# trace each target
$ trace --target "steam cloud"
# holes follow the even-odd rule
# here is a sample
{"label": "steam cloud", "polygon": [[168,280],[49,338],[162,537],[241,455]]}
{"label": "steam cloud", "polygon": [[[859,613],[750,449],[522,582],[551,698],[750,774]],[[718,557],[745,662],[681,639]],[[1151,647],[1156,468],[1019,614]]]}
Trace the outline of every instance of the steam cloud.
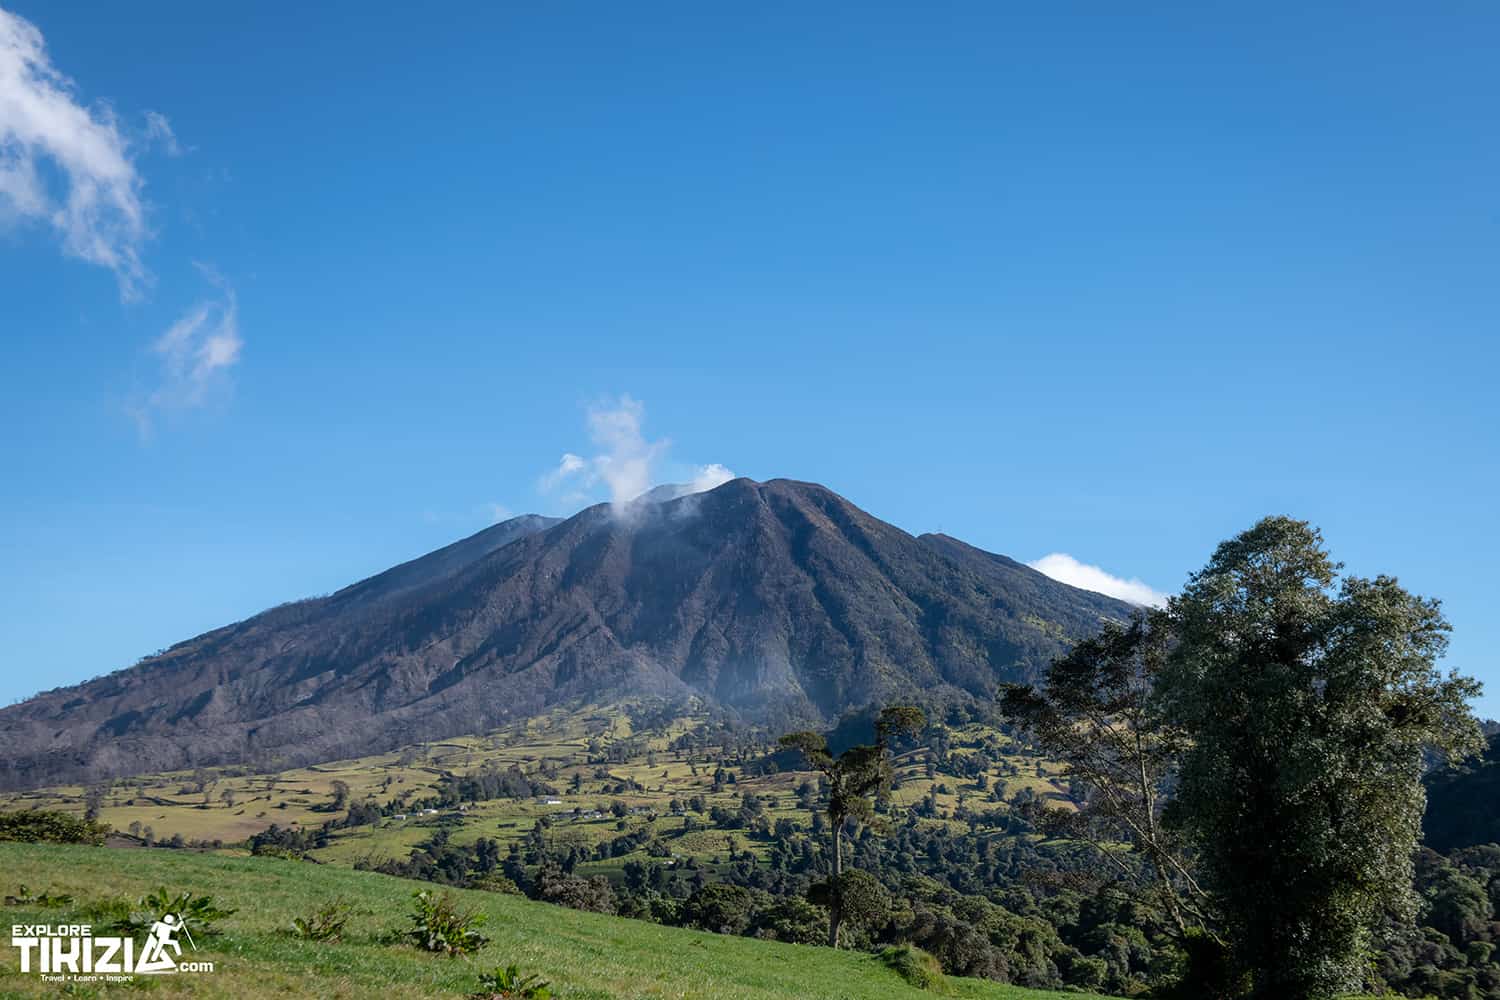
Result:
{"label": "steam cloud", "polygon": [[711,490],[735,478],[733,471],[718,463],[712,463],[708,465],[699,467],[695,475],[688,485],[685,493],[697,493]]}
{"label": "steam cloud", "polygon": [[[586,421],[591,441],[598,451],[588,458],[571,452],[563,454],[556,467],[540,477],[538,488],[543,494],[556,495],[565,504],[573,505],[585,502],[594,490],[603,485],[617,511],[648,492],[656,481],[671,445],[669,439],[649,440],[644,433],[645,409],[642,403],[627,394],[615,399],[596,404],[588,409]],[[675,497],[712,489],[734,478],[734,473],[723,464],[713,463],[695,468],[689,483],[674,491]]]}

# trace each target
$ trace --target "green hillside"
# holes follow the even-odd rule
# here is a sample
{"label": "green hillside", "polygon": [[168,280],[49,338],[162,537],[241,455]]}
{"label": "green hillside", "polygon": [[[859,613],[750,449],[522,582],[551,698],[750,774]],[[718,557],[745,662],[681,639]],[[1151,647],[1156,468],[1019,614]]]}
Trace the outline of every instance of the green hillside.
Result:
{"label": "green hillside", "polygon": [[[245,858],[185,852],[0,844],[0,866],[9,894],[23,883],[34,892],[69,893],[76,902],[59,908],[7,906],[5,923],[81,923],[85,905],[109,897],[136,898],[155,887],[212,894],[215,903],[239,911],[222,922],[223,935],[199,941],[197,958],[215,962],[213,974],[157,978],[146,985],[152,995],[252,999],[264,997],[460,997],[476,988],[478,972],[512,962],[551,981],[560,1000],[651,998],[826,998],[882,1000],[933,995],[912,988],[870,955],[697,932],[571,910],[496,893],[457,891],[462,903],[489,915],[484,931],[493,940],[473,959],[447,959],[383,940],[387,931],[403,928],[414,890],[431,886],[373,873],[266,858]],[[353,909],[343,943],[305,942],[288,933],[292,920],[337,897]],[[949,978],[947,996],[1015,1000],[1084,996],[1023,989],[981,981]],[[0,997],[56,996],[58,987],[18,974],[18,958],[7,942],[7,956],[0,970]],[[75,987],[74,995],[98,995]]]}

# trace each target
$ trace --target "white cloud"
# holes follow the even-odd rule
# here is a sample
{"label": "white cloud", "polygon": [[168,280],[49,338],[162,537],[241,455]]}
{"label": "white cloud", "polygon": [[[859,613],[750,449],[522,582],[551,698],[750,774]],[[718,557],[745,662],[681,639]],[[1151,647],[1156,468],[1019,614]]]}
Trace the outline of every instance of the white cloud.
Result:
{"label": "white cloud", "polygon": [[148,142],[159,144],[168,155],[174,157],[181,156],[184,152],[167,117],[159,112],[149,110],[144,113],[146,124],[145,134]]}
{"label": "white cloud", "polygon": [[216,290],[217,295],[197,303],[167,329],[152,345],[151,350],[160,360],[159,384],[146,398],[131,409],[143,433],[149,432],[153,416],[159,411],[189,409],[205,404],[215,387],[221,385],[229,369],[238,362],[244,346],[239,330],[236,294],[228,282],[212,269],[200,264],[199,269]]}
{"label": "white cloud", "polygon": [[491,523],[499,523],[510,519],[515,516],[514,512],[508,507],[499,503],[491,502],[486,505],[486,511],[490,519]]}
{"label": "white cloud", "polygon": [[112,270],[125,299],[136,298],[149,279],[140,258],[140,249],[148,235],[140,193],[142,181],[130,157],[129,145],[110,109],[101,105],[91,109],[79,103],[74,83],[52,65],[41,32],[30,22],[0,8],[0,224],[10,221],[42,223],[58,233],[65,253]]}
{"label": "white cloud", "polygon": [[1163,606],[1169,596],[1158,591],[1136,578],[1126,579],[1114,576],[1097,566],[1086,564],[1065,553],[1052,553],[1027,564],[1032,568],[1051,578],[1072,586],[1108,595],[1133,604],[1147,606]]}
{"label": "white cloud", "polygon": [[[539,478],[538,489],[545,494],[559,494],[559,501],[570,506],[584,502],[596,487],[603,486],[611,502],[619,508],[652,489],[670,446],[669,439],[649,440],[644,433],[645,411],[643,403],[627,395],[590,406],[587,413],[588,435],[599,452],[587,458],[571,452],[563,454],[556,467]],[[674,492],[673,496],[681,496],[714,488],[734,477],[734,473],[720,463],[697,466],[691,481]]]}

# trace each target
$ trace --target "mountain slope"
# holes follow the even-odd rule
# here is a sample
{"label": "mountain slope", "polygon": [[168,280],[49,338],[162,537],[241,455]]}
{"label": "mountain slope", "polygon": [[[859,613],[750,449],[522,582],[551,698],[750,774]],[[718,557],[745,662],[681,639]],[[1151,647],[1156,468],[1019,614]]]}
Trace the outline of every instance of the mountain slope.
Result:
{"label": "mountain slope", "polygon": [[1426,781],[1428,801],[1423,820],[1423,840],[1427,846],[1442,853],[1470,846],[1500,842],[1500,811],[1495,807],[1500,801],[1500,731],[1489,736],[1486,751],[1477,758],[1450,769],[1442,769],[1428,776]]}
{"label": "mountain slope", "polygon": [[708,492],[657,502],[594,506],[559,524],[536,519],[482,541],[468,540],[319,600],[289,605],[178,645],[130,669],[0,711],[0,785],[14,787],[235,761],[305,763],[484,729],[557,703],[643,693],[705,699],[769,724],[827,720],[854,706],[896,697],[989,698],[997,681],[1035,678],[1067,641],[1131,610],[1122,602],[1057,583],[1022,565],[942,536],[912,537],[815,484],[739,479]]}
{"label": "mountain slope", "polygon": [[339,591],[329,598],[332,605],[345,608],[383,602],[447,577],[513,541],[545,530],[561,522],[562,518],[546,517],[538,515],[522,515],[493,525],[473,535],[398,566]]}

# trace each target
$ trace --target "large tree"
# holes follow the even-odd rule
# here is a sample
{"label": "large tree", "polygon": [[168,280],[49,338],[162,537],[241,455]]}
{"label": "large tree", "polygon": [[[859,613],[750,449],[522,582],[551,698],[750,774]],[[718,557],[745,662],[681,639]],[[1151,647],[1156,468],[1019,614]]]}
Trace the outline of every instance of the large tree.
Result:
{"label": "large tree", "polygon": [[829,910],[828,944],[837,949],[844,912],[842,900],[845,890],[853,888],[845,885],[842,855],[842,837],[845,824],[852,820],[869,823],[874,819],[873,797],[890,788],[894,774],[890,750],[890,740],[898,734],[916,734],[926,726],[925,716],[920,709],[910,706],[894,706],[883,709],[876,723],[876,743],[855,746],[834,757],[825,737],[818,733],[806,731],[789,734],[780,739],[782,745],[799,751],[809,764],[824,775],[828,788],[827,814],[832,830],[832,875],[820,897],[826,899]]}
{"label": "large tree", "polygon": [[1253,975],[1255,997],[1293,1000],[1329,997],[1359,986],[1372,931],[1383,909],[1412,912],[1412,861],[1424,805],[1421,777],[1427,749],[1467,755],[1480,747],[1479,730],[1466,705],[1478,692],[1477,682],[1437,669],[1449,628],[1436,601],[1411,595],[1391,577],[1341,577],[1317,530],[1304,522],[1273,516],[1223,544],[1169,608],[1176,644],[1155,685],[1164,719],[1189,737],[1168,818],[1188,836],[1198,853],[1203,880],[1217,899],[1235,955]]}

